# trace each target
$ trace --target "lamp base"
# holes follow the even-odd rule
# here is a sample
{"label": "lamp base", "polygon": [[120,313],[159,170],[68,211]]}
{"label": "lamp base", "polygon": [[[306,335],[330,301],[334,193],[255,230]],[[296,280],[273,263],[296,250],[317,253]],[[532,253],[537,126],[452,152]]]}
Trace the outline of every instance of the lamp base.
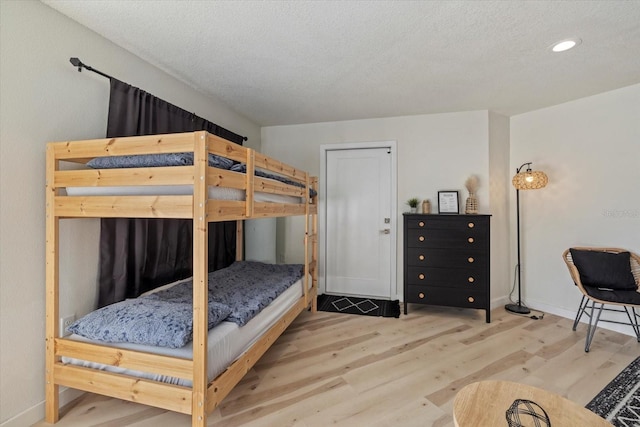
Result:
{"label": "lamp base", "polygon": [[505,304],[505,309],[510,312],[518,314],[528,314],[531,312],[529,308],[523,305],[519,304],[507,304],[506,306]]}

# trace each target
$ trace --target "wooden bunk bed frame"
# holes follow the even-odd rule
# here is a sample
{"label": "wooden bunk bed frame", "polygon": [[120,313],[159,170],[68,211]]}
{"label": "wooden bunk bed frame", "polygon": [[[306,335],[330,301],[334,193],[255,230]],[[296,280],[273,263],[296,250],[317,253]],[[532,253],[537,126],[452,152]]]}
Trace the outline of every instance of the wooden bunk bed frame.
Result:
{"label": "wooden bunk bed frame", "polygon": [[[318,242],[317,197],[309,197],[309,189],[317,190],[317,178],[281,162],[203,131],[186,133],[47,143],[46,163],[46,421],[53,424],[59,420],[59,385],[192,415],[192,426],[206,426],[207,413],[212,412],[298,315],[307,308],[316,311]],[[58,336],[59,304],[59,221],[63,218],[88,218],[92,217],[161,218],[187,218],[193,220],[193,356],[190,360],[75,341]],[[243,354],[210,383],[207,377],[207,238],[208,222],[236,220],[238,225],[236,259],[241,260],[243,252],[242,219],[277,217],[292,215],[305,215],[303,296],[284,315]],[[60,161],[84,163],[95,157],[125,155],[171,153],[194,152],[194,165],[148,168],[60,170]],[[127,186],[132,185],[193,185],[193,195],[111,196],[70,196],[61,194],[61,188],[80,186]],[[146,372],[150,372],[192,380],[192,387],[185,387],[62,363],[63,356]],[[206,198],[208,185],[246,190],[245,201],[215,200]],[[208,166],[208,152],[246,164],[246,175]],[[263,203],[254,201],[254,191],[302,197],[305,202],[300,204]],[[274,182],[254,175],[255,167],[278,174],[304,184],[304,188]]]}

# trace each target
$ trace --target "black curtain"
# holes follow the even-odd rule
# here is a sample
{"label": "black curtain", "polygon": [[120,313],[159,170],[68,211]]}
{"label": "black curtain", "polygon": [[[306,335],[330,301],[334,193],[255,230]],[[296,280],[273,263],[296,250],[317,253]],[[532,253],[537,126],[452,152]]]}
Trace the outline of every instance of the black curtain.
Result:
{"label": "black curtain", "polygon": [[[101,220],[99,280],[99,307],[137,296],[144,292],[175,280],[192,276],[192,220],[170,219],[133,219],[115,218]],[[204,130],[241,145],[243,137],[143,91],[111,77],[111,88],[107,132],[107,137],[118,137],[154,134],[175,133]],[[235,261],[236,221],[209,223],[208,271],[226,267]]]}

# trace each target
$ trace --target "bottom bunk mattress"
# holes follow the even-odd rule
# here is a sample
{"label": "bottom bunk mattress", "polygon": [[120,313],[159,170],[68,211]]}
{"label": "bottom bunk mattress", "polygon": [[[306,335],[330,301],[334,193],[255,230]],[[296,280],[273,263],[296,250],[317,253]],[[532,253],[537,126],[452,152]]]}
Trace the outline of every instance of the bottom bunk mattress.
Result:
{"label": "bottom bunk mattress", "polygon": [[[300,278],[290,286],[243,326],[230,321],[223,321],[208,331],[207,369],[209,382],[213,380],[241,355],[251,347],[253,343],[279,320],[303,295],[303,279]],[[148,379],[183,386],[191,386],[193,382],[189,380],[163,375],[126,369],[109,365],[63,357],[62,362],[66,364],[70,364]],[[173,348],[127,343],[107,343],[110,347],[126,349],[169,356],[186,359],[192,359],[192,341],[180,348]],[[73,333],[68,339],[79,341],[105,345],[102,341],[92,340]],[[185,282],[180,281],[162,288],[155,291],[165,290]]]}

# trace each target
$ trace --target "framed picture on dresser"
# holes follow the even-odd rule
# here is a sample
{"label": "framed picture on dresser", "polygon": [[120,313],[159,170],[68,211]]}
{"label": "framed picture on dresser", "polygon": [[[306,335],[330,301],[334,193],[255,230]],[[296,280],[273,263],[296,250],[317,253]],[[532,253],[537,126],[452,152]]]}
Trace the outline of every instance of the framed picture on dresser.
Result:
{"label": "framed picture on dresser", "polygon": [[458,191],[438,191],[438,214],[459,214],[459,200]]}

